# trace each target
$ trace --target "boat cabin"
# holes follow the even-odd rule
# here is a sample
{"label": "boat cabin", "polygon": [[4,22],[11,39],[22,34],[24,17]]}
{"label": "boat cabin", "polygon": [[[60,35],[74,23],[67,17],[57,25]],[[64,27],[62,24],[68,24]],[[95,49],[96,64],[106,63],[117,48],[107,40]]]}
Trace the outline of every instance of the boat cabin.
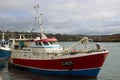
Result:
{"label": "boat cabin", "polygon": [[14,38],[10,38],[11,48],[11,49],[15,49],[18,50],[23,48],[24,47],[29,47],[29,44],[28,44],[30,40],[24,37],[26,36],[23,35],[18,36],[20,37]]}
{"label": "boat cabin", "polygon": [[35,39],[31,42],[34,42],[36,46],[40,46],[51,45],[57,45],[57,41],[56,43],[57,39],[55,38],[49,38],[45,39],[37,39],[39,40]]}
{"label": "boat cabin", "polygon": [[28,39],[23,36],[23,35],[19,35],[21,36],[17,39],[13,38],[14,39],[11,38],[10,40],[11,44],[11,48],[14,50],[24,50],[24,52],[26,48],[28,51],[28,47],[30,49],[31,47],[31,51],[33,51],[35,53],[61,53],[63,51],[63,47],[62,47],[57,43],[57,39],[55,38],[46,38],[40,39],[42,38],[38,37],[34,39]]}
{"label": "boat cabin", "polygon": [[9,41],[0,41],[0,49],[3,48],[10,48],[10,44]]}

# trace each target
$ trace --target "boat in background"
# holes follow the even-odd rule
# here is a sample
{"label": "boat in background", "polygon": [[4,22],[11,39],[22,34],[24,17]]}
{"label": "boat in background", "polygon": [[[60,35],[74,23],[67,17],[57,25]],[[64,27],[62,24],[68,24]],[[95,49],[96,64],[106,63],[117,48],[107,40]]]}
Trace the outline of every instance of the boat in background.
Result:
{"label": "boat in background", "polygon": [[4,36],[4,31],[2,34],[2,41],[0,43],[0,70],[5,70],[3,69],[7,68],[8,60],[11,54],[11,52],[10,45],[8,41],[5,41]]}
{"label": "boat in background", "polygon": [[[20,37],[18,38],[12,38],[10,39],[12,52],[10,60],[10,66],[11,66],[18,69],[18,67],[23,69],[29,71],[42,74],[53,75],[71,76],[78,77],[97,77],[98,74],[109,52],[106,50],[101,48],[101,46],[97,44],[97,48],[95,49],[91,49],[88,47],[89,39],[86,37],[82,38],[81,40],[77,42],[65,49],[56,42],[59,41],[55,38],[48,38],[45,34],[42,28],[41,16],[37,15],[38,22],[40,26],[41,32],[41,36],[34,39],[25,38],[24,35],[20,35]],[[38,11],[39,6],[38,5],[34,7],[37,9],[37,13]]]}

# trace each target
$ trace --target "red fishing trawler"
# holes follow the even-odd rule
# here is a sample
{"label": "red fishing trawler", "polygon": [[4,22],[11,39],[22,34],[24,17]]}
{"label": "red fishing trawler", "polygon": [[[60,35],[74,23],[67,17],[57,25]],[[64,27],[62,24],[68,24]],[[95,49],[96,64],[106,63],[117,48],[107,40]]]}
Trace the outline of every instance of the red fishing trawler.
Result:
{"label": "red fishing trawler", "polygon": [[[92,49],[88,47],[89,39],[86,37],[83,38],[79,41],[75,43],[67,48],[64,48],[57,43],[58,40],[55,38],[48,38],[42,30],[42,26],[41,17],[38,15],[37,19],[40,21],[38,21],[41,28],[41,36],[34,39],[28,39],[26,38],[22,35],[21,34],[19,38],[12,38],[10,39],[12,52],[10,60],[10,64],[16,66],[14,67],[19,67],[24,68],[24,69],[29,71],[38,73],[42,74],[53,75],[60,75],[69,76],[73,76],[78,77],[76,76],[83,77],[97,77],[98,74],[109,52],[106,50],[101,48],[98,44],[96,49]],[[37,5],[36,8],[38,9]],[[37,11],[38,13],[38,10]]]}

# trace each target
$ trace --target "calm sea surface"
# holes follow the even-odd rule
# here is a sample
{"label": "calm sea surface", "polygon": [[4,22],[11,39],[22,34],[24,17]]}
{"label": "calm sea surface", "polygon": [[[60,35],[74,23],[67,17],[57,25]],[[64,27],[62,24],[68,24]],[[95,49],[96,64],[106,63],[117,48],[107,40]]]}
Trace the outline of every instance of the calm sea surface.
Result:
{"label": "calm sea surface", "polygon": [[[72,78],[68,78],[62,77],[50,76],[40,75],[33,73],[28,72],[19,70],[11,69],[3,71],[0,71],[0,75],[3,79],[4,80],[120,80],[120,42],[116,43],[100,43],[101,45],[107,49],[110,53],[107,58],[99,74],[97,79],[88,79]],[[74,42],[60,42],[61,45],[66,47],[73,43]],[[90,45],[96,44],[94,43],[90,43]],[[94,45],[93,47],[95,47]]]}

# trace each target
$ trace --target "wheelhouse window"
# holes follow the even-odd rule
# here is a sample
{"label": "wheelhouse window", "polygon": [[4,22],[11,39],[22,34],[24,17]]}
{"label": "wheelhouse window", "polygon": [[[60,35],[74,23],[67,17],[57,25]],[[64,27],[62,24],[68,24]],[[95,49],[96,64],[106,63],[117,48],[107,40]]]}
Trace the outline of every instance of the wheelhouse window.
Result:
{"label": "wheelhouse window", "polygon": [[34,43],[38,46],[42,46],[41,42],[36,42]]}
{"label": "wheelhouse window", "polygon": [[34,43],[38,46],[40,44],[37,42]]}
{"label": "wheelhouse window", "polygon": [[49,45],[48,42],[43,42],[44,45]]}
{"label": "wheelhouse window", "polygon": [[39,45],[42,46],[41,42],[39,42]]}
{"label": "wheelhouse window", "polygon": [[11,43],[8,41],[0,41],[1,46],[2,45],[7,45]]}

